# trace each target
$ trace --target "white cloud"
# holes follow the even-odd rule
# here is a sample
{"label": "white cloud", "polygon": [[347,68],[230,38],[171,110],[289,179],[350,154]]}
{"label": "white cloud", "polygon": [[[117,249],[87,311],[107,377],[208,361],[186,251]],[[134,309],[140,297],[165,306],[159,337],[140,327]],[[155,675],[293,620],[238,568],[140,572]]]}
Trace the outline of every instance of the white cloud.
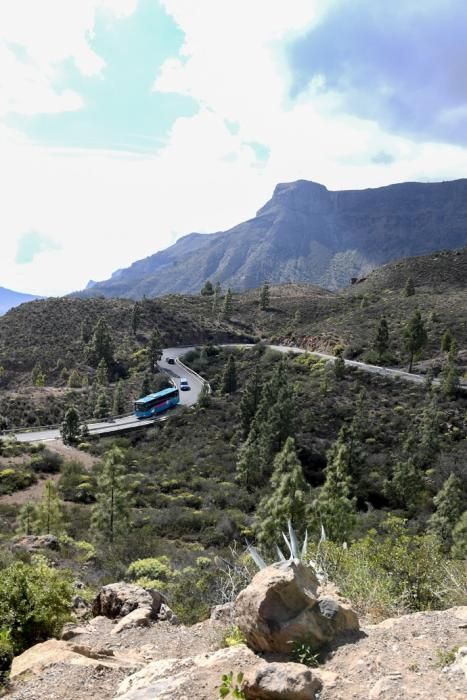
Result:
{"label": "white cloud", "polygon": [[100,75],[105,65],[104,60],[94,52],[90,43],[97,14],[102,12],[117,18],[123,18],[134,12],[137,6],[137,0],[15,0],[0,3],[0,115],[12,112],[27,115],[75,110],[82,108],[83,99],[73,91],[67,90],[60,92],[54,88],[54,81],[57,77],[60,64],[69,58],[82,74],[88,76]]}

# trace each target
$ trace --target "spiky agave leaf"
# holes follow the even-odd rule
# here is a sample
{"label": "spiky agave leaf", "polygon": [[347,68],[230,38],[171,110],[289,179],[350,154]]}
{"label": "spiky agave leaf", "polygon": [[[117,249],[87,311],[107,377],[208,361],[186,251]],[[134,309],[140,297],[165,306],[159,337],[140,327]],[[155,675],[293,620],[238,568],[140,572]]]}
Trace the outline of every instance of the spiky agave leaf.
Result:
{"label": "spiky agave leaf", "polygon": [[300,557],[299,550],[299,546],[296,534],[293,528],[291,520],[289,518],[288,523],[288,528],[291,547],[291,551],[293,559],[297,559]]}
{"label": "spiky agave leaf", "polygon": [[247,544],[247,549],[249,553],[253,560],[260,570],[266,568],[267,566],[266,562],[263,559],[259,553],[253,545]]}
{"label": "spiky agave leaf", "polygon": [[276,550],[279,560],[279,562],[285,562],[287,561],[283,553],[279,547],[279,546],[276,545]]}
{"label": "spiky agave leaf", "polygon": [[293,555],[292,546],[289,540],[285,534],[285,533],[282,532],[282,535],[285,542],[289,551],[290,555],[289,559],[293,559]]}
{"label": "spiky agave leaf", "polygon": [[301,560],[304,561],[307,552],[308,540],[308,533],[306,529],[305,534],[305,536],[302,547],[301,552]]}

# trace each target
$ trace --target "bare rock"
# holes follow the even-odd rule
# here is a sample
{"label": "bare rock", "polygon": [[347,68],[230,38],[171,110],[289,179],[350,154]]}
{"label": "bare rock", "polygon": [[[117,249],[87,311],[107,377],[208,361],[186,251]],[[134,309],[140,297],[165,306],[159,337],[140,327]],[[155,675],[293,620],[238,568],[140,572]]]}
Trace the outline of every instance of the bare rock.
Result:
{"label": "bare rock", "polygon": [[294,663],[264,663],[249,672],[245,678],[243,688],[247,700],[315,700],[316,694],[322,687],[322,682],[311,670],[302,664]]}
{"label": "bare rock", "polygon": [[42,549],[47,549],[55,551],[59,551],[60,545],[57,537],[48,534],[46,535],[25,535],[21,537],[13,543],[12,548],[16,550],[22,550],[28,552],[34,553]]}
{"label": "bare rock", "polygon": [[157,614],[157,621],[166,621],[171,624],[175,625],[179,624],[179,620],[176,614],[172,610],[166,603],[162,603]]}
{"label": "bare rock", "polygon": [[231,602],[220,605],[216,605],[211,609],[210,618],[211,622],[217,622],[230,623],[233,621],[234,611],[234,604]]}
{"label": "bare rock", "polygon": [[103,586],[94,600],[92,606],[92,612],[93,616],[104,616],[112,619],[121,618],[127,615],[137,608],[146,608],[151,610],[151,616],[155,619],[160,609],[161,605],[165,600],[159,592],[153,589],[147,590],[137,585],[124,582],[119,582]]}
{"label": "bare rock", "polygon": [[463,672],[467,678],[467,646],[463,646],[458,649],[456,655],[454,665],[454,669],[458,670]]}
{"label": "bare rock", "polygon": [[139,627],[145,627],[150,625],[153,620],[153,613],[151,607],[138,607],[123,617],[119,621],[113,629],[111,634],[118,634],[124,630]]}
{"label": "bare rock", "polygon": [[192,698],[217,698],[221,676],[231,669],[236,669],[248,672],[259,664],[265,663],[243,644],[211,653],[185,658],[169,658],[155,661],[148,664],[138,672],[128,677],[120,684],[116,697],[120,700],[170,700],[183,697]]}
{"label": "bare rock", "polygon": [[45,642],[32,646],[20,655],[13,659],[10,675],[12,680],[24,674],[40,674],[48,667],[59,664],[78,666],[101,666],[113,668],[120,668],[133,669],[139,665],[134,662],[130,662],[122,655],[114,655],[105,650],[97,650],[84,646],[74,645],[62,640],[51,639]]}
{"label": "bare rock", "polygon": [[239,594],[235,604],[236,621],[248,644],[254,651],[283,653],[290,654],[292,641],[305,641],[314,648],[318,648],[344,631],[357,630],[359,626],[357,616],[345,600],[340,597],[335,589],[326,588],[321,590],[313,569],[296,561],[286,566],[275,564],[258,572],[248,587]]}

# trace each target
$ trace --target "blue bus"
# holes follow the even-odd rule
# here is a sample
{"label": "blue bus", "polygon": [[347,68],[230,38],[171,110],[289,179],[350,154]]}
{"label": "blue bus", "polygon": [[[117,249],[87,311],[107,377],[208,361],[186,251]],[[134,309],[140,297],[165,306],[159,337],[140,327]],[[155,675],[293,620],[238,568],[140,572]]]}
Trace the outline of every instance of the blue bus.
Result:
{"label": "blue bus", "polygon": [[134,411],[135,415],[138,419],[149,418],[170,408],[177,405],[179,402],[179,392],[177,387],[170,387],[156,393],[150,394],[137,400],[134,404]]}

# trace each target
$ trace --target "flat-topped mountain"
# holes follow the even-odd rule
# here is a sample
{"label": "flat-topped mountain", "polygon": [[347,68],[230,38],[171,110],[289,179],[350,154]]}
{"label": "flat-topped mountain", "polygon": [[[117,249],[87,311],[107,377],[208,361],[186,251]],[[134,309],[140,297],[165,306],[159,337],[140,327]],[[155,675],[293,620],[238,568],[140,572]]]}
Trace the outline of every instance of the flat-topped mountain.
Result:
{"label": "flat-topped mountain", "polygon": [[255,217],[227,231],[208,235],[195,233],[183,237],[172,246],[113,274],[110,280],[94,284],[82,294],[140,298],[144,296],[157,296],[172,292],[197,292],[208,278],[238,290],[258,287],[266,278],[270,283],[307,282],[334,289],[349,285],[351,277],[361,277],[376,267],[403,257],[426,254],[439,249],[454,249],[467,245],[467,179],[453,181],[437,183],[405,183],[363,190],[329,191],[324,185],[302,180],[277,186],[270,201],[258,211]]}
{"label": "flat-topped mountain", "polygon": [[32,295],[13,291],[4,287],[0,287],[0,315],[4,314],[10,309],[23,303],[35,300],[41,298],[36,295]]}

